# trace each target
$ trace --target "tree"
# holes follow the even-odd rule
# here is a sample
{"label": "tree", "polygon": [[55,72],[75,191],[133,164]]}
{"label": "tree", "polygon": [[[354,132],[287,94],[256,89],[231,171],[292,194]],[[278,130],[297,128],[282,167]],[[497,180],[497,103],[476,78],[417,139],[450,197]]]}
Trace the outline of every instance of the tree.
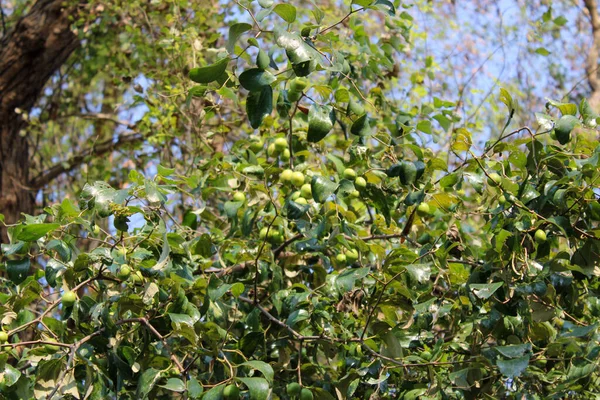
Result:
{"label": "tree", "polygon": [[[157,72],[164,83],[163,104],[152,106],[140,122],[123,122],[128,128],[155,130],[156,138],[142,132],[148,146],[166,157],[150,168],[128,163],[126,182],[85,182],[76,201],[65,195],[38,215],[8,226],[9,243],[2,244],[2,266],[7,272],[0,304],[0,391],[8,398],[306,398],[498,398],[591,396],[598,391],[597,354],[599,231],[597,115],[584,99],[577,103],[549,101],[547,109],[536,113],[537,129],[513,125],[516,103],[507,89],[495,90],[494,107],[504,110],[504,124],[486,126],[492,134],[480,149],[472,143],[485,121],[462,121],[454,101],[427,95],[424,79],[435,67],[433,57],[413,73],[411,101],[398,100],[398,61],[411,46],[414,17],[387,1],[356,1],[342,9],[327,5],[279,3],[238,2],[224,44],[208,34],[203,42],[214,46],[186,78],[168,77],[171,66]],[[189,54],[203,49],[185,36],[194,31],[169,25]],[[179,42],[172,40],[152,68],[162,65]]]}

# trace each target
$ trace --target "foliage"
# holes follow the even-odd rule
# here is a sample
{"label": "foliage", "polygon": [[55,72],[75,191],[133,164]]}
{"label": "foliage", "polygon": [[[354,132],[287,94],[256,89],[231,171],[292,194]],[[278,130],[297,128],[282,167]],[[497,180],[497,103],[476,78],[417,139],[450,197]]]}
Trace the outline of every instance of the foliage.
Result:
{"label": "foliage", "polygon": [[[497,103],[506,109],[506,125],[481,151],[473,147],[474,135],[455,113],[455,103],[435,97],[408,105],[395,99],[394,59],[410,45],[413,16],[390,1],[355,0],[345,15],[329,17],[314,4],[304,8],[264,0],[239,3],[246,22],[230,22],[226,47],[213,52],[214,59],[189,70],[187,112],[203,100],[201,128],[226,115],[227,129],[239,131],[234,142],[210,155],[198,150],[192,168],[172,168],[165,159],[150,176],[131,168],[125,188],[98,181],[84,185],[77,202],[66,198],[9,229],[11,243],[1,244],[5,291],[0,296],[0,321],[8,339],[0,354],[0,391],[6,398],[231,398],[238,388],[244,398],[337,398],[565,398],[576,393],[588,399],[598,392],[598,286],[600,241],[598,188],[600,157],[595,114],[583,99],[579,105],[549,100],[545,111],[536,114],[539,130],[522,127],[508,132],[516,105],[509,91],[500,90]],[[386,31],[376,38],[361,24],[365,15],[377,15]],[[445,139],[446,130],[452,133],[446,147],[428,142]]]}

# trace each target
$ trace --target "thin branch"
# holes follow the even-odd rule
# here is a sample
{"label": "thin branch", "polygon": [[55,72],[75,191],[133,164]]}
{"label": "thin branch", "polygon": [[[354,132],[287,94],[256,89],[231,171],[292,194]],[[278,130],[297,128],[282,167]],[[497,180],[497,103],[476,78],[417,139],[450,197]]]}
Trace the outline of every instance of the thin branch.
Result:
{"label": "thin branch", "polygon": [[304,237],[304,235],[300,233],[282,243],[280,246],[273,250],[274,257],[277,258],[282,251],[289,245],[294,242]]}

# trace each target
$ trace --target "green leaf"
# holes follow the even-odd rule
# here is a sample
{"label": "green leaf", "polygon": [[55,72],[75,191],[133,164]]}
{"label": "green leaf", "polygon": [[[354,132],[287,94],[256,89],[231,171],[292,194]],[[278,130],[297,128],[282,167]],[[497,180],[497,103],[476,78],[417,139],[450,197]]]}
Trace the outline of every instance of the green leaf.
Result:
{"label": "green leaf", "polygon": [[308,118],[309,125],[308,126],[307,140],[310,142],[317,142],[323,139],[332,129],[335,122],[335,115],[332,107],[328,106],[321,106],[314,104],[310,107]]}
{"label": "green leaf", "polygon": [[139,399],[146,399],[158,381],[161,377],[161,371],[153,368],[149,368],[142,373],[138,381],[137,388],[137,392],[136,397]]}
{"label": "green leaf", "polygon": [[188,395],[193,399],[199,399],[203,392],[203,388],[196,378],[192,375],[187,381],[187,385]]}
{"label": "green leaf", "polygon": [[543,47],[540,47],[535,50],[535,53],[543,56],[547,56],[551,54],[547,49]]}
{"label": "green leaf", "polygon": [[296,19],[296,9],[293,5],[282,3],[280,3],[274,7],[273,11],[277,14],[287,22],[289,23],[293,23]]}
{"label": "green leaf", "polygon": [[454,138],[452,145],[452,150],[456,152],[461,152],[469,150],[472,144],[471,133],[467,129],[463,128],[459,128],[455,131]]}
{"label": "green leaf", "polygon": [[524,343],[524,344],[504,346],[496,346],[495,349],[499,353],[506,358],[514,358],[521,357],[527,352],[531,351],[532,347],[530,343]]}
{"label": "green leaf", "polygon": [[224,74],[230,59],[227,57],[219,60],[213,64],[203,67],[197,68],[193,68],[189,73],[189,78],[197,83],[205,84],[210,83],[218,79]]}
{"label": "green leaf", "polygon": [[186,391],[186,386],[185,384],[181,379],[177,378],[169,378],[165,384],[163,385],[158,385],[158,386],[167,390],[175,392],[179,392],[181,393]]}
{"label": "green leaf", "polygon": [[259,91],[263,89],[263,87],[267,86],[276,81],[276,78],[269,72],[259,68],[253,68],[244,71],[239,77],[239,81],[242,86],[246,89],[250,91]]}
{"label": "green leaf", "polygon": [[358,118],[354,121],[351,127],[351,133],[358,136],[367,136],[371,134],[371,129],[368,118],[367,114],[363,114]]}
{"label": "green leaf", "polygon": [[260,92],[250,92],[246,102],[246,111],[252,128],[256,129],[260,127],[264,118],[272,113],[273,105],[273,92],[271,86],[264,86]]}
{"label": "green leaf", "polygon": [[417,129],[422,132],[428,134],[432,134],[432,126],[431,121],[427,120],[422,120],[424,121],[420,121],[417,125]]}
{"label": "green leaf", "polygon": [[250,400],[268,400],[270,392],[268,382],[263,378],[253,378],[237,378],[235,379],[241,382],[248,387],[250,394]]}
{"label": "green leaf", "polygon": [[372,7],[375,8],[382,8],[386,10],[386,11],[390,16],[394,16],[396,11],[395,7],[391,1],[387,0],[377,0],[373,3]]}
{"label": "green leaf", "polygon": [[597,124],[596,120],[599,116],[592,108],[588,103],[587,99],[583,98],[579,105],[579,111],[581,115],[583,120],[583,124],[589,127],[594,128]]}
{"label": "green leaf", "polygon": [[232,294],[235,298],[238,298],[244,292],[245,288],[244,284],[240,282],[236,282],[231,286],[230,290]]}
{"label": "green leaf", "polygon": [[260,371],[269,382],[273,382],[274,375],[274,371],[272,367],[268,364],[262,361],[254,360],[250,361],[248,361],[239,365],[243,366],[247,366],[253,369]]}
{"label": "green leaf", "polygon": [[547,99],[549,105],[550,105],[559,109],[563,115],[573,115],[573,116],[577,114],[577,105],[572,103],[564,103],[556,101],[549,99]]}
{"label": "green leaf", "polygon": [[361,280],[369,274],[370,270],[367,266],[362,268],[348,268],[343,271],[336,277],[335,282],[336,286],[341,294],[350,291],[354,288],[356,280]]}
{"label": "green leaf", "polygon": [[470,289],[474,294],[476,296],[481,299],[487,299],[493,295],[499,288],[503,286],[503,282],[496,282],[489,284],[471,284]]}
{"label": "green leaf", "polygon": [[510,93],[505,89],[504,88],[500,88],[500,94],[499,98],[501,102],[505,104],[508,107],[509,111],[513,111],[515,108],[514,102],[512,97]]}
{"label": "green leaf", "polygon": [[219,385],[206,392],[202,398],[202,400],[223,400],[223,391],[225,387],[225,385]]}
{"label": "green leaf", "polygon": [[318,175],[314,175],[311,181],[311,187],[313,199],[318,203],[322,203],[336,191],[339,185],[328,179]]}
{"label": "green leaf", "polygon": [[260,50],[259,51],[256,58],[256,63],[258,68],[262,70],[264,70],[270,66],[271,60],[269,56],[266,51]]}
{"label": "green leaf", "polygon": [[229,33],[227,45],[226,49],[230,54],[234,54],[235,45],[240,36],[245,32],[252,29],[252,25],[247,23],[236,23],[231,25],[229,29]]}
{"label": "green leaf", "polygon": [[496,364],[501,373],[505,376],[510,378],[514,378],[519,376],[525,371],[528,366],[530,358],[529,354],[519,358],[507,360],[497,360]]}
{"label": "green leaf", "polygon": [[29,275],[30,265],[30,260],[28,258],[21,260],[10,260],[6,262],[6,269],[10,280],[17,285],[24,281]]}
{"label": "green leaf", "polygon": [[48,223],[46,224],[32,224],[23,226],[21,230],[17,235],[17,239],[28,242],[35,241],[39,239],[44,236],[50,232],[55,230],[61,226],[57,223]]}
{"label": "green leaf", "polygon": [[272,6],[274,2],[273,0],[258,0],[259,5],[264,8],[268,8]]}
{"label": "green leaf", "polygon": [[4,371],[0,375],[0,383],[9,387],[13,385],[18,381],[21,376],[21,372],[9,364],[4,364]]}

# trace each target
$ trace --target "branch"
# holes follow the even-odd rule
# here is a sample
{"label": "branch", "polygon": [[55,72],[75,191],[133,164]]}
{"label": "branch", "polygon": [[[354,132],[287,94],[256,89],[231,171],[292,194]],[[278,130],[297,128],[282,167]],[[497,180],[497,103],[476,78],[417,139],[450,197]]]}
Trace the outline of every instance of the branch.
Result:
{"label": "branch", "polygon": [[598,12],[598,5],[596,0],[584,0],[584,5],[590,16],[590,21],[592,29],[593,42],[589,50],[586,65],[586,70],[588,78],[588,82],[593,92],[600,90],[600,81],[597,74],[600,43],[600,16]]}
{"label": "branch", "polygon": [[56,164],[47,170],[41,173],[30,182],[28,186],[32,189],[36,190],[41,188],[63,173],[67,173],[77,168],[85,161],[87,157],[93,156],[97,157],[113,151],[127,144],[141,142],[145,136],[138,132],[128,132],[119,135],[116,141],[112,138],[97,144],[90,148],[83,151],[79,154],[65,161]]}

